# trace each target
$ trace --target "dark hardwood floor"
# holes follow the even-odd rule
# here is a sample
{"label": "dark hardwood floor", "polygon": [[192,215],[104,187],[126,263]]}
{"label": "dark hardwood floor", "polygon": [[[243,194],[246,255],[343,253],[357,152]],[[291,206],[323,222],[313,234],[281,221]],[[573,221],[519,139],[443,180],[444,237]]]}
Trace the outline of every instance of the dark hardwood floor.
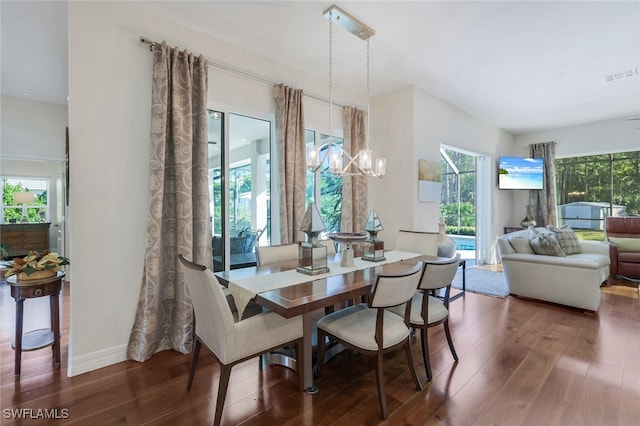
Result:
{"label": "dark hardwood floor", "polygon": [[[451,330],[460,361],[454,364],[441,327],[432,328],[429,338],[434,379],[420,392],[415,391],[402,353],[389,355],[385,367],[386,393],[390,414],[387,424],[432,425],[637,425],[640,418],[640,307],[637,288],[623,281],[602,288],[602,303],[596,316],[589,316],[578,310],[514,297],[503,299],[469,293],[451,304]],[[21,380],[13,379],[14,353],[12,347],[15,308],[6,285],[0,286],[1,327],[0,356],[1,424],[156,425],[199,425],[212,423],[217,389],[219,369],[213,358],[203,351],[192,391],[186,392],[190,356],[168,351],[157,354],[145,363],[129,361],[71,378],[66,377],[69,286],[65,285],[62,300],[62,367],[52,369],[50,347],[23,354]],[[329,362],[317,384],[320,390],[316,395],[298,394],[296,374],[284,368],[272,366],[259,373],[257,358],[234,367],[223,418],[225,424],[280,425],[381,424],[375,381],[374,363],[346,351]],[[48,327],[48,308],[46,299],[26,301],[25,330]],[[19,421],[10,417],[14,409],[30,409],[34,417],[41,410],[58,409],[59,419]],[[419,376],[426,380],[417,340],[413,348]]]}

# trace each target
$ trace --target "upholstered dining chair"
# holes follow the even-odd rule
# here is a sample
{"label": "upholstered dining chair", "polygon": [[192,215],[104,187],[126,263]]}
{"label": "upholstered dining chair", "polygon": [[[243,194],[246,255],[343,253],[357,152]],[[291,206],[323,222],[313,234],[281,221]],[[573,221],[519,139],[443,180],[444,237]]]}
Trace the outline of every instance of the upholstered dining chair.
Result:
{"label": "upholstered dining chair", "polygon": [[[204,345],[219,363],[221,367],[214,421],[214,425],[220,424],[232,367],[239,363],[288,344],[295,344],[298,366],[303,366],[302,347],[303,325],[301,316],[289,319],[272,312],[266,312],[235,322],[222,290],[214,274],[204,266],[190,262],[179,253],[179,258],[195,313],[195,342],[187,388],[191,389],[201,347]],[[299,389],[303,390],[303,376],[299,373]]]}
{"label": "upholstered dining chair", "polygon": [[[454,258],[432,263],[426,263],[424,272],[417,291],[413,297],[411,305],[410,325],[416,329],[420,329],[423,359],[428,380],[432,380],[432,374],[429,357],[427,329],[443,323],[447,341],[454,359],[457,363],[458,358],[452,341],[448,321],[450,293],[451,285],[457,271],[460,258],[459,252]],[[404,310],[394,307],[389,310],[400,316],[404,316]],[[431,294],[437,292],[442,293],[441,288],[445,293],[441,296]]]}
{"label": "upholstered dining chair", "polygon": [[270,266],[274,264],[291,261],[294,261],[298,259],[298,251],[299,243],[291,243],[293,244],[288,244],[272,246],[256,246],[256,258],[257,266],[261,267]]}
{"label": "upholstered dining chair", "polygon": [[[326,338],[328,337],[358,352],[377,357],[376,371],[378,394],[382,417],[386,420],[388,412],[384,390],[383,359],[384,353],[404,347],[408,364],[417,389],[421,390],[422,386],[417,376],[410,346],[409,316],[411,307],[410,302],[416,290],[423,272],[423,262],[419,263],[404,272],[393,274],[378,274],[370,292],[368,304],[359,304],[337,311],[325,316],[318,321],[318,343],[317,376],[321,376],[325,356]],[[395,306],[406,312],[403,319],[386,309]]]}
{"label": "upholstered dining chair", "polygon": [[415,231],[399,230],[395,245],[395,249],[410,252],[419,253],[423,255],[436,256],[438,251],[439,237],[439,233]]}

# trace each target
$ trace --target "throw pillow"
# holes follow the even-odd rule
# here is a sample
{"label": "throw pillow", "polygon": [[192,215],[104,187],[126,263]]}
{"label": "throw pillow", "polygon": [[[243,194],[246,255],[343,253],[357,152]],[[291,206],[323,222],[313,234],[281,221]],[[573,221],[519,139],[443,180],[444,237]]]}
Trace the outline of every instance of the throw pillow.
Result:
{"label": "throw pillow", "polygon": [[552,256],[565,257],[566,255],[561,249],[557,240],[554,235],[548,233],[540,232],[534,229],[530,233],[530,244],[535,253],[541,255],[548,255]]}
{"label": "throw pillow", "polygon": [[530,244],[530,240],[526,234],[519,233],[508,236],[508,240],[512,246],[515,252],[521,254],[535,254],[535,253]]}
{"label": "throw pillow", "polygon": [[619,252],[640,252],[640,238],[629,238],[613,237],[609,237],[609,241],[616,245]]}
{"label": "throw pillow", "polygon": [[565,225],[560,228],[556,227],[550,224],[547,228],[554,233],[557,240],[563,252],[567,255],[578,254],[582,252],[581,245],[577,236],[573,230],[567,225]]}

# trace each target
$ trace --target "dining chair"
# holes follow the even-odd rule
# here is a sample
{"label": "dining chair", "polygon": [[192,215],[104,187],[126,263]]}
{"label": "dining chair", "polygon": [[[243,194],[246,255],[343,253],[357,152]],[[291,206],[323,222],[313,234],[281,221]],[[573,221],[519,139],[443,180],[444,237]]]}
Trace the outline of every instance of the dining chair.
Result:
{"label": "dining chair", "polygon": [[424,255],[435,256],[437,255],[439,240],[439,233],[403,230],[399,230],[394,249],[399,250],[417,253]]}
{"label": "dining chair", "polygon": [[[448,321],[450,293],[451,285],[457,271],[461,255],[457,253],[453,258],[431,263],[426,263],[424,272],[417,291],[413,297],[411,304],[410,326],[416,329],[420,329],[423,359],[428,380],[432,380],[432,372],[429,357],[427,329],[443,323],[446,338],[453,357],[457,363],[458,359],[451,336]],[[394,307],[389,310],[400,316],[404,316],[404,310]],[[438,297],[437,293],[442,293],[441,289],[444,289],[444,295]]]}
{"label": "dining chair", "polygon": [[[401,273],[378,274],[371,289],[368,303],[355,305],[326,315],[318,321],[318,343],[317,376],[321,376],[324,363],[326,341],[327,337],[363,354],[377,357],[376,372],[378,394],[383,420],[389,416],[384,391],[383,358],[385,353],[404,347],[408,364],[417,390],[421,390],[422,386],[417,376],[411,350],[409,325],[410,303],[420,281],[424,263],[419,262],[415,266]],[[396,306],[405,311],[404,319],[386,309]]]}
{"label": "dining chair", "polygon": [[[221,367],[214,421],[214,425],[220,424],[232,367],[239,363],[283,346],[291,344],[295,345],[298,366],[302,367],[302,346],[303,324],[301,315],[287,320],[274,312],[266,312],[235,322],[231,311],[216,277],[211,271],[204,266],[189,261],[180,253],[179,258],[193,306],[195,317],[195,341],[187,389],[191,389],[201,347],[204,345],[219,363]],[[299,389],[303,390],[303,377],[299,372]],[[304,368],[298,368],[301,373]]]}
{"label": "dining chair", "polygon": [[298,258],[298,251],[299,243],[291,243],[293,244],[288,244],[272,246],[256,246],[256,258],[257,266],[262,267],[269,266],[280,263],[292,261],[296,261]]}
{"label": "dining chair", "polygon": [[[270,246],[256,246],[256,259],[258,267],[266,267],[288,262],[294,262],[298,260],[299,243]],[[263,355],[259,368],[263,369],[268,365],[280,365],[299,372],[301,371],[294,357],[291,356],[290,348],[286,348],[282,349],[278,348],[278,350]],[[318,312],[313,316],[316,318],[322,315],[322,312]],[[331,243],[334,241],[327,240]]]}

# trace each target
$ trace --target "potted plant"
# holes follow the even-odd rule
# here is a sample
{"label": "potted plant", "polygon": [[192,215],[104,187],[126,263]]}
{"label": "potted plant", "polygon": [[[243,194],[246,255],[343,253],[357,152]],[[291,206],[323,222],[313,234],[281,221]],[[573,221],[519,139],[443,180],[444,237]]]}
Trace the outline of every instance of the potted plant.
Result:
{"label": "potted plant", "polygon": [[23,258],[14,258],[13,264],[9,268],[5,274],[5,278],[17,274],[17,280],[30,280],[51,277],[61,270],[63,265],[70,264],[69,259],[58,255],[58,253],[47,251],[40,252],[31,251],[28,255]]}

